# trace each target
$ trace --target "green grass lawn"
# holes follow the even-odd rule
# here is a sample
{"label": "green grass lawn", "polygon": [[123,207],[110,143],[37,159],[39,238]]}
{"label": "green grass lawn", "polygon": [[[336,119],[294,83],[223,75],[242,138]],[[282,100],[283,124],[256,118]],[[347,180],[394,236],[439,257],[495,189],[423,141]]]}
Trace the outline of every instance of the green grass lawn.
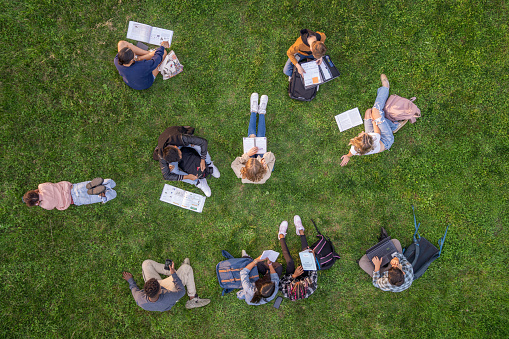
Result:
{"label": "green grass lawn", "polygon": [[[506,1],[224,1],[220,0],[132,1],[5,0],[1,2],[0,125],[0,292],[0,337],[94,338],[98,337],[143,338],[372,338],[376,337],[445,338],[509,338],[508,246],[509,76],[509,10]],[[223,297],[214,272],[223,248],[238,256],[243,248],[254,257],[266,249],[280,250],[276,231],[281,220],[292,220],[296,213],[302,217],[310,243],[315,239],[310,218],[333,240],[341,258],[330,271],[319,272],[318,289],[309,299],[297,302],[284,301],[279,311],[270,305],[251,307],[231,293]],[[193,125],[198,135],[209,139],[209,151],[222,176],[208,181],[213,192],[200,215],[158,201],[165,181],[151,155],[160,133],[170,125]],[[450,224],[443,255],[404,293],[378,291],[356,262],[375,241],[381,225],[408,247],[413,233],[412,203],[421,226],[421,235],[435,243]],[[348,141],[363,129],[359,126],[340,134],[333,116],[356,106],[363,112],[373,104],[381,73],[388,74],[392,94],[416,98],[423,117],[399,131],[390,152],[355,158],[342,169],[340,157],[348,152]],[[125,85],[113,65],[117,41],[125,39],[129,19],[174,30],[173,48],[185,68],[182,74],[164,82],[159,76],[150,90],[134,91]],[[184,298],[168,313],[148,313],[137,306],[120,272],[126,268],[142,286],[141,264],[145,259],[181,261],[188,256],[195,271],[198,294],[213,301],[205,309],[185,310]],[[282,72],[287,50],[303,27],[326,33],[326,45],[342,76],[320,87],[316,100],[306,103],[291,100],[287,94],[288,81]],[[268,95],[267,122],[268,145],[277,158],[275,171],[265,185],[241,185],[229,165],[240,154],[249,119],[249,97],[252,92]],[[116,180],[118,197],[105,205],[72,206],[65,211],[26,207],[21,201],[22,194],[44,182],[91,180],[95,175]],[[291,221],[287,240],[292,253],[296,257],[299,244]],[[183,183],[172,184],[200,194],[198,189]]]}

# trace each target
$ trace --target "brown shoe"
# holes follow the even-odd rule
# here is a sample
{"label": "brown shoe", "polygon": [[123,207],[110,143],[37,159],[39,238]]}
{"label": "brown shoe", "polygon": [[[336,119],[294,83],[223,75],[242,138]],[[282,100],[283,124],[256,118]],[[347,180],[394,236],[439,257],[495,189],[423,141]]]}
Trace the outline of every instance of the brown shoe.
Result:
{"label": "brown shoe", "polygon": [[401,120],[403,121],[399,121],[396,130],[393,131],[393,135],[394,134],[402,128],[408,121],[409,120]]}

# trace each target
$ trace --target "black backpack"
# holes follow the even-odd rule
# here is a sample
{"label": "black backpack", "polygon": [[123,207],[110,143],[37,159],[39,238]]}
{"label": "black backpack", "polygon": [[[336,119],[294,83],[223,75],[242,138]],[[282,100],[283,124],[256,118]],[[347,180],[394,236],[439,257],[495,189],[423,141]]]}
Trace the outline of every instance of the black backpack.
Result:
{"label": "black backpack", "polygon": [[[303,80],[301,76],[296,67],[294,67],[292,75],[289,83],[288,92],[290,98],[295,99],[301,101],[310,101],[314,99],[318,90],[317,86],[307,89],[305,88]],[[299,60],[299,64],[313,60],[309,58],[303,58]]]}
{"label": "black backpack", "polygon": [[316,225],[312,218],[311,220],[318,234],[317,235],[318,241],[309,247],[313,250],[317,264],[319,270],[323,270],[328,269],[332,267],[336,260],[340,259],[340,256],[336,252],[334,246],[332,242],[328,237],[321,234]]}
{"label": "black backpack", "polygon": [[420,225],[416,221],[414,206],[412,206],[414,218],[414,225],[415,231],[413,237],[413,243],[405,249],[404,248],[403,253],[407,259],[412,265],[414,273],[414,280],[415,280],[422,276],[432,262],[440,257],[447,233],[449,227],[447,226],[444,236],[440,238],[438,242],[439,248],[436,247],[425,238],[420,236],[418,232]]}

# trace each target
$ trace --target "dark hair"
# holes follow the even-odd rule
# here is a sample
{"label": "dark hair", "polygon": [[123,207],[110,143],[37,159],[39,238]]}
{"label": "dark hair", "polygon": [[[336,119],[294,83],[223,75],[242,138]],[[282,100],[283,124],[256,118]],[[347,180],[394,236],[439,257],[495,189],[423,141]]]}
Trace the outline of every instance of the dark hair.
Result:
{"label": "dark hair", "polygon": [[263,278],[257,280],[255,283],[256,290],[250,302],[253,303],[257,303],[263,298],[267,298],[271,296],[274,292],[275,288],[275,283],[270,280],[270,275],[266,274]]}
{"label": "dark hair", "polygon": [[155,297],[158,293],[160,289],[160,285],[156,278],[150,278],[144,285],[144,290],[146,294],[149,298],[151,298]]}
{"label": "dark hair", "polygon": [[171,162],[179,161],[181,158],[180,153],[178,147],[169,145],[171,146],[166,146],[163,150],[163,157],[166,161]]}
{"label": "dark hair", "polygon": [[31,191],[26,192],[23,197],[23,202],[27,204],[26,205],[31,207],[36,205],[37,202],[39,202],[39,195],[37,191],[35,190],[29,190]]}
{"label": "dark hair", "polygon": [[131,61],[134,57],[134,52],[130,49],[127,47],[123,47],[118,53],[118,60],[120,65],[124,65],[130,63]]}
{"label": "dark hair", "polygon": [[404,279],[404,274],[402,270],[398,268],[392,267],[388,270],[388,276],[390,284],[396,286],[400,286],[404,283],[405,277]]}

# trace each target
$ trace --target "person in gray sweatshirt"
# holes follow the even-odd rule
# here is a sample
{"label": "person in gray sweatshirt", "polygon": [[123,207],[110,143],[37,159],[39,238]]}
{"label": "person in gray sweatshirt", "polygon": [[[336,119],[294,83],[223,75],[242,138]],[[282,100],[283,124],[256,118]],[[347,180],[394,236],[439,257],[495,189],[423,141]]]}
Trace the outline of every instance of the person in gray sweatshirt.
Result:
{"label": "person in gray sweatshirt", "polygon": [[[211,302],[209,299],[204,299],[197,297],[193,271],[188,258],[186,258],[178,270],[175,271],[173,262],[169,267],[151,260],[145,260],[142,265],[142,269],[143,277],[145,282],[143,291],[139,289],[131,273],[124,271],[122,274],[124,279],[129,283],[129,287],[136,302],[143,309],[149,311],[169,311],[186,292],[185,287],[187,287],[189,299],[186,303],[185,308],[190,309],[204,306]],[[160,274],[169,276],[162,280]]]}

